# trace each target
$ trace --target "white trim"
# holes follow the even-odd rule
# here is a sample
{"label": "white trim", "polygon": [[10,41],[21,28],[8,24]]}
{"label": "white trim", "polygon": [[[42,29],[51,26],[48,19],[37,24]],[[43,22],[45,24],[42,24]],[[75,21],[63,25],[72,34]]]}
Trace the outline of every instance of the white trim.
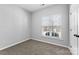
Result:
{"label": "white trim", "polygon": [[46,41],[34,38],[30,38],[30,39],[38,41],[47,43],[52,44],[63,47],[68,48],[70,51],[69,47],[70,48],[69,46],[59,44],[53,43]]}
{"label": "white trim", "polygon": [[70,47],[64,45],[53,43],[46,41],[34,38],[27,38],[23,40],[12,44],[6,46],[2,48],[0,48],[0,50],[4,50],[5,49],[13,46],[21,43],[25,41],[27,41],[31,39],[34,40],[46,43],[57,45],[63,47],[67,48],[72,52],[70,48]]}
{"label": "white trim", "polygon": [[29,40],[29,38],[27,38],[21,41],[16,42],[12,44],[8,45],[4,47],[0,48],[0,50],[4,50],[5,49],[13,46],[21,43],[25,41]]}
{"label": "white trim", "polygon": [[30,38],[30,39],[42,42],[52,44],[59,46],[64,47],[69,49],[72,55],[75,55],[75,53],[73,53],[72,48],[69,46],[59,44],[53,43],[46,41],[38,39],[32,38]]}
{"label": "white trim", "polygon": [[77,55],[77,53],[76,52],[71,49],[73,48],[69,48],[70,51],[72,55]]}
{"label": "white trim", "polygon": [[72,50],[72,48],[69,48],[70,51],[72,55],[75,55]]}

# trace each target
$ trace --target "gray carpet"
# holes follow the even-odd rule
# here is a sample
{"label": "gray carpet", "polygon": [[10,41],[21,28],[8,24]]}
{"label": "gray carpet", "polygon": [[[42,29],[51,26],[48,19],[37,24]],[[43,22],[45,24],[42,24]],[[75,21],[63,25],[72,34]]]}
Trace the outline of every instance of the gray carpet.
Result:
{"label": "gray carpet", "polygon": [[12,47],[5,49],[1,51],[0,50],[0,55],[71,55],[70,51],[66,48],[54,45],[50,44],[37,41],[33,40],[29,40],[27,41]]}

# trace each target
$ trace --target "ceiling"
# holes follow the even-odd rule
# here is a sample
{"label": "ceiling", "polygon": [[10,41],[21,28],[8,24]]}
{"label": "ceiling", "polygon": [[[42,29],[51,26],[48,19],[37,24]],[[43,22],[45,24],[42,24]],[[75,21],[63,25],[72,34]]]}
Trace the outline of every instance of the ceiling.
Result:
{"label": "ceiling", "polygon": [[44,4],[46,5],[40,4],[18,4],[18,6],[28,10],[28,11],[33,12],[40,9],[45,8],[52,5],[53,4]]}

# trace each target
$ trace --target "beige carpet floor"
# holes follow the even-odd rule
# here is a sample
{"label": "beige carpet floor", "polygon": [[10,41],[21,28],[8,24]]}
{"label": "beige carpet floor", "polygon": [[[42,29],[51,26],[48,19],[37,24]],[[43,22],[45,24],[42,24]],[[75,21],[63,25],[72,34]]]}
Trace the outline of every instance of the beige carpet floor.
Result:
{"label": "beige carpet floor", "polygon": [[24,42],[12,47],[5,49],[1,51],[0,50],[0,55],[71,55],[70,51],[66,48],[54,45],[50,44],[37,41],[33,40],[29,40],[25,42]]}

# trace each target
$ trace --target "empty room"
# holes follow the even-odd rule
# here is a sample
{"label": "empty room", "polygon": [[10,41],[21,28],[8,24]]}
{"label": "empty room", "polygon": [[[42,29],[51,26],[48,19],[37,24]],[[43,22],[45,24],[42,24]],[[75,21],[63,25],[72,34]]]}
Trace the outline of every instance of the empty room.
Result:
{"label": "empty room", "polygon": [[78,15],[79,11],[79,5],[77,4],[0,4],[0,55],[79,55],[79,37],[78,39],[79,35],[78,35],[79,33],[79,17],[78,19],[79,13]]}

